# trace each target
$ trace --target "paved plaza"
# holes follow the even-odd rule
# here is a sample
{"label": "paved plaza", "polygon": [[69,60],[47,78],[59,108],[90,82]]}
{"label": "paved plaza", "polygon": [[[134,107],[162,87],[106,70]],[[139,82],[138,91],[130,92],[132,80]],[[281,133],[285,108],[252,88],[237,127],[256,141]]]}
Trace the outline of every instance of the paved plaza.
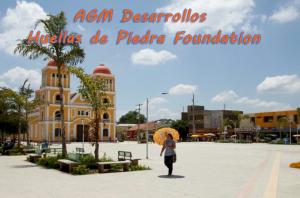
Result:
{"label": "paved plaza", "polygon": [[[166,177],[167,169],[163,164],[163,158],[159,157],[160,147],[154,144],[149,144],[149,160],[145,160],[145,144],[139,144],[132,142],[122,143],[100,143],[101,156],[105,153],[117,160],[117,150],[131,151],[135,158],[144,158],[139,162],[149,166],[153,169],[148,171],[124,172],[78,176],[71,175],[55,170],[42,168],[25,161],[25,156],[0,156],[0,189],[1,197],[31,197],[102,197],[106,198],[113,197],[126,197],[130,198],[137,197],[163,197],[202,197],[206,198],[213,197],[231,198],[246,197],[278,197],[285,198],[300,197],[300,169],[293,169],[288,167],[289,163],[300,161],[300,146],[260,144],[231,144],[192,142],[194,143],[177,143],[177,150],[178,160],[174,165],[174,177]],[[82,145],[73,143],[68,145],[69,152]],[[84,148],[89,152],[93,152],[90,144],[86,143]]]}

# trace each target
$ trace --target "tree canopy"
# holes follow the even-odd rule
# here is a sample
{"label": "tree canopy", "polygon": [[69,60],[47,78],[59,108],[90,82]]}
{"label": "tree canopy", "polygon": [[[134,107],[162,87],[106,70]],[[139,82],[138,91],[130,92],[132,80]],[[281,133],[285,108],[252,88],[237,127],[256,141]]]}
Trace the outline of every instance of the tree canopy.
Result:
{"label": "tree canopy", "polygon": [[[85,55],[84,50],[80,46],[80,44],[75,42],[71,43],[58,42],[54,43],[50,42],[47,46],[37,42],[30,42],[28,37],[24,39],[20,40],[15,49],[14,52],[19,54],[30,59],[34,59],[42,57],[45,61],[46,60],[52,59],[56,64],[58,72],[58,85],[60,96],[63,99],[64,91],[63,93],[62,76],[62,71],[66,68],[63,66],[69,65],[74,66],[84,61]],[[37,25],[41,25],[46,33],[51,37],[55,36],[59,37],[60,33],[65,31],[67,27],[67,20],[63,11],[55,15],[48,14],[46,19],[42,19],[37,21]],[[61,100],[60,102],[61,124],[61,128],[62,152],[63,158],[67,156],[66,138],[65,131],[64,106],[65,101]],[[71,33],[70,37],[71,36],[76,36],[76,33]]]}
{"label": "tree canopy", "polygon": [[106,95],[105,88],[106,90],[106,85],[104,80],[100,78],[96,77],[94,77],[86,73],[85,72],[82,68],[74,67],[69,67],[68,70],[78,78],[80,79],[80,85],[78,89],[78,91],[87,102],[91,104],[93,111],[94,115],[94,119],[91,123],[90,125],[91,129],[91,133],[90,138],[94,140],[95,142],[95,159],[98,160],[99,156],[99,132],[100,126],[99,126],[101,119],[101,112],[106,112],[107,110],[111,105],[108,103],[104,102],[104,98]]}
{"label": "tree canopy", "polygon": [[189,133],[188,122],[183,120],[175,120],[177,121],[173,121],[171,125],[171,129],[172,128],[176,129],[179,133],[181,138],[184,140],[186,140],[188,133]]}
{"label": "tree canopy", "polygon": [[[119,123],[126,124],[137,124],[138,122],[138,112],[136,111],[130,111],[124,115],[120,117],[119,122]],[[140,114],[139,117],[139,123],[145,123],[146,121],[146,117],[142,114]]]}

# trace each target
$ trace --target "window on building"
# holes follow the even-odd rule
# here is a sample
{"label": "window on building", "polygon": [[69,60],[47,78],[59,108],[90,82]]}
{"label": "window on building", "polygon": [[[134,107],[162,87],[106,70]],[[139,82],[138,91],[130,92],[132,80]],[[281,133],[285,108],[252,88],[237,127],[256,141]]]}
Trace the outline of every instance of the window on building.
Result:
{"label": "window on building", "polygon": [[55,98],[55,102],[56,104],[60,104],[61,100],[60,94],[57,94]]}
{"label": "window on building", "polygon": [[266,123],[273,122],[273,116],[265,116],[264,119],[265,124]]}
{"label": "window on building", "polygon": [[298,123],[298,116],[296,115],[294,115],[294,123]]}
{"label": "window on building", "polygon": [[55,114],[55,120],[61,120],[61,112],[60,111],[56,111]]}
{"label": "window on building", "polygon": [[61,137],[61,129],[59,128],[55,128],[55,137]]}
{"label": "window on building", "polygon": [[255,124],[255,117],[251,117],[250,120],[251,123]]}
{"label": "window on building", "polygon": [[280,120],[282,118],[287,118],[287,116],[283,115],[279,115],[278,117],[277,115],[277,120]]}
{"label": "window on building", "polygon": [[53,72],[52,75],[53,79],[55,76],[55,74]]}
{"label": "window on building", "polygon": [[109,136],[109,132],[108,129],[103,129],[103,137],[108,137]]}
{"label": "window on building", "polygon": [[80,110],[82,111],[78,111],[78,116],[89,116],[89,112],[87,111]]}
{"label": "window on building", "polygon": [[103,119],[106,120],[110,119],[109,118],[109,114],[108,113],[104,113],[103,115]]}
{"label": "window on building", "polygon": [[103,101],[104,104],[108,104],[109,102],[110,101],[106,98],[104,98]]}

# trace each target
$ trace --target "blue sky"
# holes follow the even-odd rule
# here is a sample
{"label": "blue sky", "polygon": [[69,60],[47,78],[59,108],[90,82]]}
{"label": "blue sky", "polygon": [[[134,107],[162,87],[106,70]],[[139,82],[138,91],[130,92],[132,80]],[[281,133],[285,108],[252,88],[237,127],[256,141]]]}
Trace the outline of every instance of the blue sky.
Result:
{"label": "blue sky", "polygon": [[[228,109],[238,109],[248,112],[255,112],[294,108],[299,106],[300,92],[300,65],[299,60],[300,44],[300,0],[231,0],[225,1],[221,0],[149,1],[94,1],[90,2],[73,0],[71,4],[66,1],[59,0],[45,1],[1,1],[0,16],[0,85],[15,88],[28,76],[34,86],[39,87],[40,71],[47,63],[40,59],[31,61],[26,58],[13,54],[11,49],[15,46],[15,38],[25,38],[33,26],[36,19],[44,17],[48,13],[55,14],[61,11],[65,11],[69,24],[67,29],[83,34],[83,44],[86,54],[86,59],[81,66],[91,73],[96,66],[103,63],[111,69],[117,80],[117,117],[136,108],[136,104],[144,102],[146,98],[150,96],[150,119],[165,118],[179,118],[183,107],[190,103],[194,91],[196,104],[204,105],[206,109],[222,109],[225,102]],[[171,40],[167,40],[164,45],[115,45],[115,40],[119,29],[125,29],[136,33],[143,34],[149,29],[156,34],[166,34],[168,39],[173,39],[174,31],[187,30],[194,34],[200,34],[204,32],[215,33],[220,29],[226,33],[234,31],[239,32],[258,33],[262,35],[262,42],[258,45],[241,46],[233,45],[198,45],[194,46],[173,45]],[[160,23],[156,24],[136,23],[131,22],[123,24],[119,22],[124,8],[130,8],[137,13],[160,11],[181,11],[185,8],[191,8],[195,11],[207,13],[207,20],[202,24],[190,25],[192,24],[178,25]],[[86,10],[110,8],[115,9],[112,23],[74,23],[72,19],[77,11],[82,8]],[[89,37],[99,29],[109,36],[109,44],[102,46],[89,44]],[[72,89],[75,91],[79,82],[73,77]],[[168,95],[160,96],[160,92],[169,92]]]}

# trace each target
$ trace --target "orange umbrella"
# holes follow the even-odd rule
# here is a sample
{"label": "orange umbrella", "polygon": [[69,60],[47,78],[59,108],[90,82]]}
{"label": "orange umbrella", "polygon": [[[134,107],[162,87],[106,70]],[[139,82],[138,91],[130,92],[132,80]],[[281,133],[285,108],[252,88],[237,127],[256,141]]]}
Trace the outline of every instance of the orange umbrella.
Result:
{"label": "orange umbrella", "polygon": [[179,139],[179,135],[178,131],[172,128],[162,128],[158,130],[154,133],[153,138],[154,142],[160,145],[163,145],[164,141],[167,139],[167,135],[170,134],[174,137],[173,138],[174,141],[178,141]]}

